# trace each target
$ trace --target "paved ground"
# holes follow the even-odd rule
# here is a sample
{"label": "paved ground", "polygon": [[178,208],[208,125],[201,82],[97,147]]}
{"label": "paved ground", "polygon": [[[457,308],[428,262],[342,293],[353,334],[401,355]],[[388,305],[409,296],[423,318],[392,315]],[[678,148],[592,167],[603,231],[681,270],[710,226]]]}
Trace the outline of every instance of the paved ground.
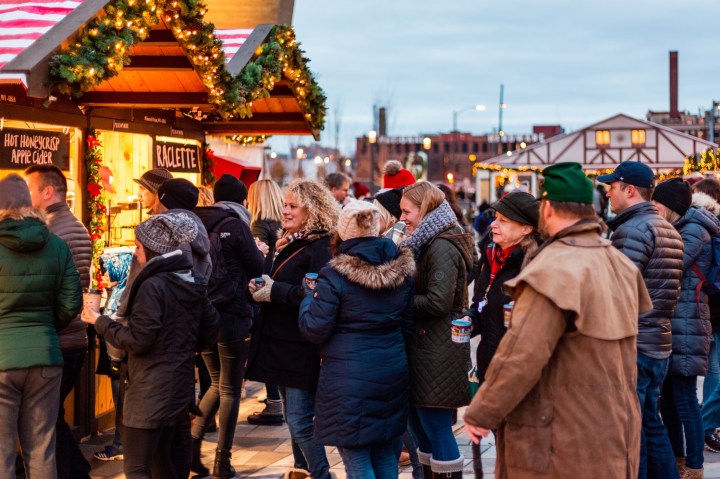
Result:
{"label": "paved ground", "polygon": [[[241,478],[257,478],[278,479],[292,464],[292,456],[287,426],[252,426],[244,419],[253,412],[261,410],[265,406],[257,400],[264,391],[259,383],[248,382],[246,387],[247,397],[242,400],[239,419],[234,442],[232,463]],[[81,447],[91,462],[93,470],[90,476],[94,479],[123,479],[122,461],[104,462],[92,458],[92,453],[112,441],[112,431],[107,431],[104,435],[90,437]],[[455,432],[460,448],[466,459],[465,478],[473,478],[471,459],[470,441],[464,433],[462,421],[463,409],[459,413],[459,421],[455,428]],[[495,447],[491,441],[483,440],[483,461],[486,478],[494,478]],[[705,452],[705,479],[720,479],[720,454]],[[211,468],[217,437],[217,433],[209,433],[203,446],[203,462]],[[339,454],[334,448],[327,448],[327,454],[333,473],[340,479],[345,479],[345,474]],[[410,466],[400,468],[400,479],[412,479]]]}

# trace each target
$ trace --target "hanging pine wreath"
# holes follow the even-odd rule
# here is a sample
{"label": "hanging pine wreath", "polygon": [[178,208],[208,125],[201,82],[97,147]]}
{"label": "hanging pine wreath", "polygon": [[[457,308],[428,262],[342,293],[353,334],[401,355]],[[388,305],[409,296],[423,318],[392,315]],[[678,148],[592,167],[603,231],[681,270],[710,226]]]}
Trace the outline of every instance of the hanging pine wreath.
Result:
{"label": "hanging pine wreath", "polygon": [[87,151],[85,160],[88,176],[88,209],[90,213],[90,220],[88,229],[92,240],[92,268],[91,289],[104,289],[103,277],[100,265],[100,256],[103,252],[105,247],[104,236],[107,211],[105,204],[106,200],[100,174],[100,169],[102,165],[102,145],[95,135],[95,130],[90,128],[87,138]]}

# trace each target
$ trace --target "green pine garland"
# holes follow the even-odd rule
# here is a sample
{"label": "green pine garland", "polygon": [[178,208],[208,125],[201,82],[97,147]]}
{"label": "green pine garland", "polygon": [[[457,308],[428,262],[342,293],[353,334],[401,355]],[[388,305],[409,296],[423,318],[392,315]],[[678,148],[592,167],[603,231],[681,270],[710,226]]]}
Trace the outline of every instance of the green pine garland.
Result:
{"label": "green pine garland", "polygon": [[235,77],[226,70],[222,42],[214,36],[214,25],[203,20],[207,9],[201,0],[119,0],[105,8],[103,14],[92,20],[73,43],[50,59],[50,76],[59,91],[78,97],[104,81],[117,75],[131,61],[130,48],[146,39],[152,27],[162,18],[175,35],[208,90],[208,100],[223,119],[251,116],[252,101],[268,97],[277,81],[287,80],[296,94],[299,105],[311,127],[320,130],[324,128],[326,109],[326,96],[307,67],[308,60],[298,46],[292,28],[288,26],[274,26],[269,38],[262,46],[260,54]]}

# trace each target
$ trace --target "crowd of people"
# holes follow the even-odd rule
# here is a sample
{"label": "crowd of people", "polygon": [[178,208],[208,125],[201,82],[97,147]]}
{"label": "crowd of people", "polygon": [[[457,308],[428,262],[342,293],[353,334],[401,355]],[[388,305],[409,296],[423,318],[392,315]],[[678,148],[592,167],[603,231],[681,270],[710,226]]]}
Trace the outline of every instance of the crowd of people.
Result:
{"label": "crowd of people", "polygon": [[[231,174],[220,177],[211,189],[201,188],[162,169],[151,169],[136,180],[149,218],[136,226],[134,253],[102,256],[114,289],[102,310],[82,301],[81,290],[88,287],[93,242],[66,205],[66,177],[54,166],[35,166],[0,180],[0,398],[3,477],[15,478],[16,442],[28,477],[87,479],[91,470],[64,419],[62,406],[84,366],[88,346],[87,323],[100,337],[115,379],[116,438],[94,457],[103,460],[123,460],[127,479],[207,477],[225,479],[236,477],[231,455],[245,379],[266,384],[265,409],[246,417],[252,425],[288,425],[294,461],[285,478],[332,478],[324,446],[337,447],[349,479],[397,478],[399,461],[412,463],[414,479],[463,478],[464,460],[452,431],[458,408],[468,406],[463,420],[472,443],[474,477],[483,478],[480,438],[493,434],[497,445],[496,478],[563,477],[703,478],[703,448],[720,453],[720,403],[719,294],[714,290],[720,240],[720,183],[711,178],[692,184],[679,178],[656,182],[652,169],[639,162],[625,162],[593,184],[575,162],[547,166],[538,199],[527,191],[513,190],[483,209],[478,245],[450,187],[417,181],[402,165],[388,162],[381,191],[374,195],[342,173],[329,174],[325,182],[297,178],[283,189],[267,178],[247,187]],[[475,359],[479,390],[469,390],[470,336],[480,336]],[[203,457],[202,442],[213,427],[219,432],[214,458]],[[706,376],[702,409],[697,398],[697,376]]]}

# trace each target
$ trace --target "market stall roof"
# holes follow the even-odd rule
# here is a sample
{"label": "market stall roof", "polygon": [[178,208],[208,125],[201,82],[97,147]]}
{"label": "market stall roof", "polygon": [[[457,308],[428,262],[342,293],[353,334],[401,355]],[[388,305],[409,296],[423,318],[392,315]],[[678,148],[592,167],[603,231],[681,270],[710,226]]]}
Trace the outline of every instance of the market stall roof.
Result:
{"label": "market stall roof", "polygon": [[512,151],[510,157],[506,154],[489,159],[485,164],[493,164],[508,168],[527,167],[544,167],[552,164],[566,162],[578,162],[587,170],[611,168],[623,161],[630,160],[640,161],[654,168],[662,169],[683,167],[685,158],[702,152],[710,148],[717,148],[716,144],[652,122],[636,119],[624,114],[618,114],[614,116],[571,133],[555,137],[519,150]]}
{"label": "market stall roof", "polygon": [[[316,137],[324,122],[325,98],[302,57],[290,27],[260,25],[253,29],[215,29],[203,19],[205,8],[178,0],[150,0],[138,2],[131,0],[121,7],[110,0],[59,1],[49,0],[11,0],[13,5],[0,20],[7,19],[16,33],[6,33],[0,45],[7,47],[6,63],[0,67],[0,79],[22,83],[27,89],[28,96],[47,97],[53,93],[49,84],[63,92],[72,93],[80,106],[124,108],[174,108],[197,120],[208,120],[208,133],[311,134]],[[262,55],[263,61],[255,61]]]}

